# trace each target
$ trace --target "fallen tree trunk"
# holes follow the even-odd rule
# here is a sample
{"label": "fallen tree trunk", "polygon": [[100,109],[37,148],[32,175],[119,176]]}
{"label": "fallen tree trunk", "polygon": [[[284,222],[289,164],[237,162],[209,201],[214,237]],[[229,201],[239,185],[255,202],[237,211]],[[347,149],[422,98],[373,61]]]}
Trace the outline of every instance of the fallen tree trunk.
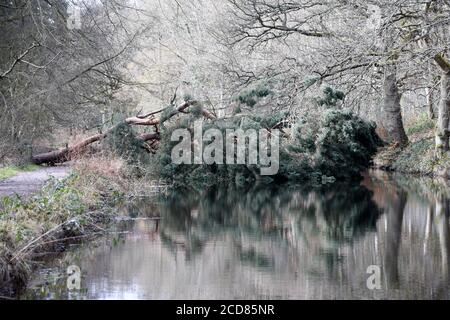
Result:
{"label": "fallen tree trunk", "polygon": [[85,151],[86,147],[95,142],[102,140],[105,136],[105,134],[97,134],[97,135],[90,137],[71,147],[66,148],[38,155],[32,157],[32,163],[39,165],[44,164],[48,164],[53,165],[59,163],[63,163],[72,159],[75,155]]}
{"label": "fallen tree trunk", "polygon": [[[116,128],[114,126],[105,133],[92,136],[80,142],[73,146],[66,148],[38,155],[32,157],[32,163],[39,165],[46,164],[53,165],[69,161],[86,152],[88,146],[103,139]],[[161,118],[154,117],[154,114],[163,112],[161,110],[146,117],[148,118],[138,117],[132,117],[125,119],[125,123],[130,125],[151,126],[155,126],[158,132],[154,133],[145,133],[138,136],[138,139],[142,140],[142,142],[155,141],[160,140],[160,135],[158,131],[157,126],[162,123]],[[180,113],[185,113],[186,109],[198,102],[194,101],[186,101],[175,109],[168,115],[167,119],[169,119]],[[216,117],[211,113],[205,109],[202,109],[203,116],[208,119],[215,119]],[[152,148],[144,147],[147,150],[152,150]]]}
{"label": "fallen tree trunk", "polygon": [[[77,155],[82,154],[87,151],[87,147],[95,142],[102,140],[108,135],[106,134],[98,134],[82,141],[71,147],[66,148],[42,154],[37,155],[32,157],[32,162],[37,165],[48,164],[52,165],[69,161],[77,156]],[[161,139],[159,133],[146,133],[137,137],[144,142]]]}

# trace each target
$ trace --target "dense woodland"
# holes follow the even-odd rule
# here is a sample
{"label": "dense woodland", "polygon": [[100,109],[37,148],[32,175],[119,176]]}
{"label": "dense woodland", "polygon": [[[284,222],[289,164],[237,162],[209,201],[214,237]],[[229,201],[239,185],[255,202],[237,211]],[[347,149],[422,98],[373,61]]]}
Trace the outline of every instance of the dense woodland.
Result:
{"label": "dense woodland", "polygon": [[[96,152],[94,144],[118,133],[123,137],[112,141],[129,158],[142,158],[141,151],[148,155],[148,166],[156,168],[165,176],[187,175],[182,168],[174,168],[167,161],[167,133],[177,127],[189,127],[192,121],[202,116],[213,128],[242,127],[250,121],[255,127],[280,130],[284,133],[281,176],[319,176],[344,178],[367,167],[381,144],[377,134],[390,146],[403,149],[410,142],[404,124],[425,116],[435,123],[435,156],[444,157],[449,148],[450,89],[449,20],[450,3],[445,0],[428,1],[408,0],[389,1],[303,0],[235,0],[217,1],[195,0],[142,1],[122,0],[66,0],[1,0],[0,5],[0,154],[0,162],[4,164],[33,162],[39,164],[61,163],[87,152]],[[253,168],[246,168],[244,175],[252,175]],[[196,168],[189,168],[188,175],[195,175]],[[220,171],[209,167],[208,174]]]}

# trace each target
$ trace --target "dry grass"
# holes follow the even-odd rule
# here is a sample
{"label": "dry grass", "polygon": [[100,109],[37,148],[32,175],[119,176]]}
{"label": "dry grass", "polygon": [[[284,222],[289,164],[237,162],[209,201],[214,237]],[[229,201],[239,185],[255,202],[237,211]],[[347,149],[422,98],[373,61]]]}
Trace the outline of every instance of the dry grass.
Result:
{"label": "dry grass", "polygon": [[121,159],[113,155],[99,154],[94,156],[78,157],[74,163],[74,169],[81,174],[89,174],[93,173],[113,179],[117,181],[124,180],[123,169],[126,165],[123,159]]}

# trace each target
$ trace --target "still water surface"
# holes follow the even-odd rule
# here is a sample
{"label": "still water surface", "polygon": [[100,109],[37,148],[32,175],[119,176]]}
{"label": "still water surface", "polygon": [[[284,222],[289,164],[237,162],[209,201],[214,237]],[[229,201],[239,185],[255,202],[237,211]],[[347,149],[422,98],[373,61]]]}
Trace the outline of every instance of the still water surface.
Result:
{"label": "still water surface", "polygon": [[[366,176],[362,184],[335,187],[331,190],[314,190],[296,187],[254,187],[245,190],[228,187],[219,187],[206,190],[184,190],[156,199],[142,199],[128,206],[127,215],[131,218],[118,224],[114,234],[74,248],[39,272],[23,295],[24,299],[303,299],[450,299],[449,272],[450,248],[449,201],[447,189],[435,181],[402,177],[373,172]],[[66,270],[69,265],[79,265],[82,275],[81,284],[82,290],[68,293],[66,286]],[[380,271],[380,289],[370,290],[367,286],[369,266],[378,266]]]}

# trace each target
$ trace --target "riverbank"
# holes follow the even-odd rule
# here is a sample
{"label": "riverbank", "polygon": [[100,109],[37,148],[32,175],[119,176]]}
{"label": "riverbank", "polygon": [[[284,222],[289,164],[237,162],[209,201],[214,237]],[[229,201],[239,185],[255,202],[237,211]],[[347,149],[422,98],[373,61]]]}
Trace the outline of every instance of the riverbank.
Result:
{"label": "riverbank", "polygon": [[437,157],[435,151],[435,138],[434,121],[423,116],[405,127],[406,131],[409,138],[410,142],[406,147],[400,148],[394,144],[380,149],[374,160],[374,164],[375,168],[387,171],[391,171],[406,174],[425,176],[436,178],[441,178],[450,179],[450,156],[447,154]]}
{"label": "riverbank", "polygon": [[83,241],[107,232],[108,226],[113,223],[119,213],[117,209],[125,200],[134,196],[138,193],[152,192],[151,188],[147,188],[150,182],[143,177],[134,179],[130,179],[124,171],[126,167],[118,160],[106,158],[99,159],[86,159],[75,163],[69,176],[61,180],[56,178],[49,180],[41,190],[33,196],[27,197],[8,196],[1,199],[0,216],[0,296],[13,296],[17,288],[24,286],[33,270],[38,267],[43,258],[51,254],[63,252],[71,243]]}

